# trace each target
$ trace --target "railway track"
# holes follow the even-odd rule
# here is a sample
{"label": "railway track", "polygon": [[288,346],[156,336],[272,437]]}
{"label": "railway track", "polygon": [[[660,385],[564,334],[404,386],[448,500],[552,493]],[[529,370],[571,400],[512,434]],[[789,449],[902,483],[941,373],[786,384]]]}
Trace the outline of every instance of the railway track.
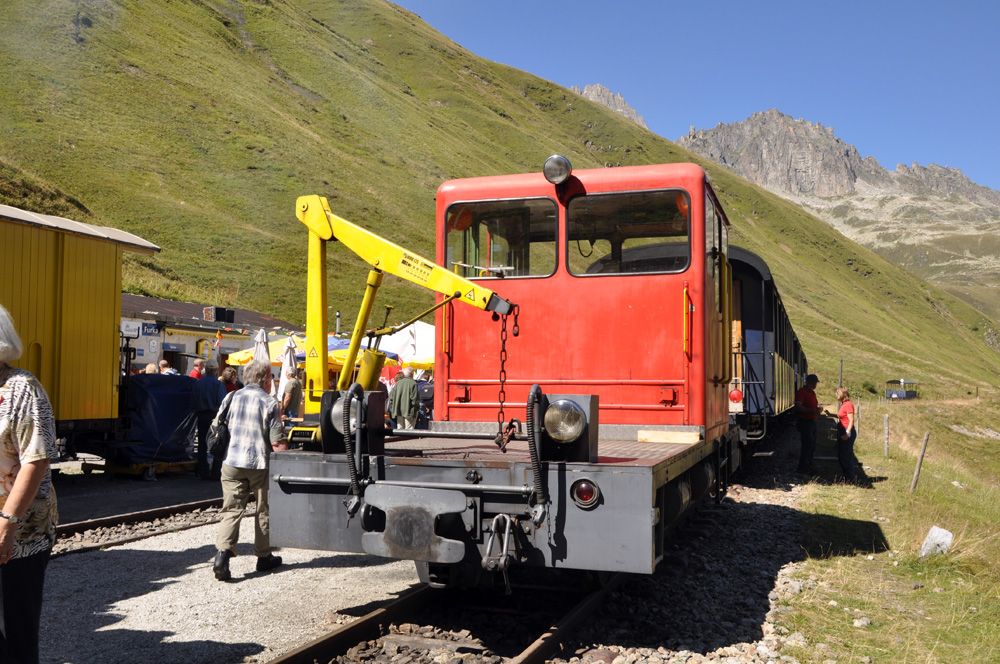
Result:
{"label": "railway track", "polygon": [[[441,661],[441,654],[450,653],[454,656],[473,652],[481,661],[511,664],[540,664],[548,659],[577,625],[600,607],[608,593],[619,585],[624,575],[617,574],[610,577],[601,587],[585,592],[562,586],[515,586],[513,598],[488,595],[478,591],[460,592],[421,587],[374,611],[314,641],[272,660],[268,664],[319,664],[384,660],[386,655],[402,657],[413,663]],[[517,646],[511,642],[519,638]]]}
{"label": "railway track", "polygon": [[57,525],[57,540],[52,557],[85,552],[125,544],[169,532],[173,532],[217,522],[219,509],[223,503],[221,498],[192,502],[65,524]]}

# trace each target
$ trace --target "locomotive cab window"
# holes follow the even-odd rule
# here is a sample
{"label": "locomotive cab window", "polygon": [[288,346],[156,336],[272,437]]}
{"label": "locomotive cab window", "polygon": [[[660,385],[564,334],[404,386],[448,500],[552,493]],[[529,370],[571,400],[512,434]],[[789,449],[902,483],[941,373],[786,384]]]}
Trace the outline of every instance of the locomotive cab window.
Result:
{"label": "locomotive cab window", "polygon": [[513,200],[468,202],[454,204],[447,210],[447,266],[464,278],[500,278],[551,275],[556,269],[557,210],[555,202],[550,199],[517,199]]}
{"label": "locomotive cab window", "polygon": [[567,212],[567,262],[570,273],[580,275],[679,272],[686,270],[690,263],[689,220],[689,199],[685,192],[677,190],[579,195],[570,201]]}

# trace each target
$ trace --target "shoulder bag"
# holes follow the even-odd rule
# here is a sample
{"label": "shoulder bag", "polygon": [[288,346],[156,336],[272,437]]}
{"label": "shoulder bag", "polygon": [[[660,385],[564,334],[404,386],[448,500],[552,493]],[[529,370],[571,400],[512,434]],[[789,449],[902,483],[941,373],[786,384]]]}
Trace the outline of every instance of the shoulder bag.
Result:
{"label": "shoulder bag", "polygon": [[224,400],[216,420],[210,428],[206,440],[209,452],[213,458],[225,459],[230,441],[230,432],[227,420],[232,392]]}

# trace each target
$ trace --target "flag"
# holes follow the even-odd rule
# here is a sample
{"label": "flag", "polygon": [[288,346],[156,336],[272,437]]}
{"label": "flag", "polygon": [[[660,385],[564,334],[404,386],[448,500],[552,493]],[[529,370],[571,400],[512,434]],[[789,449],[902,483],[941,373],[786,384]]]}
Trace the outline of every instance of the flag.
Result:
{"label": "flag", "polygon": [[221,329],[217,330],[216,340],[213,347],[215,348],[219,348],[221,344],[222,338],[223,338]]}

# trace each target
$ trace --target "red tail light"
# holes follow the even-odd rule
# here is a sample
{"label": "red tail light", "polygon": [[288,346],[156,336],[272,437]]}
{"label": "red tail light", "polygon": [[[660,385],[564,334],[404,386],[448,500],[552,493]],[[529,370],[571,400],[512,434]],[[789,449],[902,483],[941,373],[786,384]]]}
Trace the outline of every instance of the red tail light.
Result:
{"label": "red tail light", "polygon": [[573,483],[570,491],[571,497],[581,508],[589,508],[597,504],[600,497],[600,491],[596,483],[586,479],[581,479]]}

